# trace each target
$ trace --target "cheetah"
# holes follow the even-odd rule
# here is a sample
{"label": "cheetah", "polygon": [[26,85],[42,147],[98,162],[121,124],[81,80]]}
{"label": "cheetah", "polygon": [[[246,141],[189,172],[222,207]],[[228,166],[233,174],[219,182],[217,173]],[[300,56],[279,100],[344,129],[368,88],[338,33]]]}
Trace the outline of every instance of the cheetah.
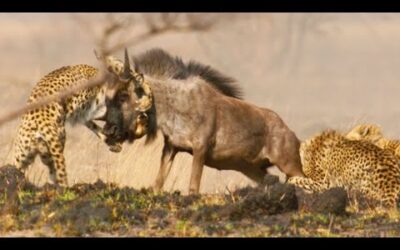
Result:
{"label": "cheetah", "polygon": [[388,139],[384,137],[380,127],[376,125],[370,124],[362,124],[355,127],[351,130],[345,135],[347,139],[354,140],[364,140],[374,144],[382,149],[386,149],[391,151],[398,157],[400,157],[400,140],[394,140]]}
{"label": "cheetah", "polygon": [[[107,88],[111,83],[85,89],[69,97],[59,101],[53,102],[45,106],[29,111],[22,116],[14,147],[14,165],[23,172],[30,166],[38,154],[42,162],[48,167],[51,181],[61,187],[67,186],[67,177],[63,152],[66,138],[65,129],[65,123],[69,121],[72,125],[77,124],[83,124],[95,133],[98,137],[109,145],[111,151],[118,152],[122,150],[121,146],[122,142],[118,142],[107,137],[103,132],[102,128],[95,123],[94,120],[104,119],[106,111],[105,97]],[[56,94],[69,87],[89,80],[93,78],[99,73],[98,69],[88,65],[80,64],[81,65],[65,66],[53,71],[42,78],[33,89],[27,103],[32,103],[44,97]],[[109,57],[106,59],[107,69],[117,77],[112,77],[112,81],[117,81],[121,80],[120,76],[124,67],[123,63],[114,57]],[[147,132],[142,127],[138,126],[141,135]],[[132,74],[131,78],[140,79],[141,79]],[[147,124],[143,119],[140,122]]]}
{"label": "cheetah", "polygon": [[380,148],[366,141],[355,141],[347,139],[337,131],[331,130],[327,130],[301,143],[300,150],[300,155],[304,173],[308,177],[292,177],[288,179],[288,183],[293,184],[310,192],[320,192],[328,189],[332,187],[342,187],[348,190],[358,190],[368,198],[378,201],[385,207],[396,207],[396,202],[400,189],[400,168],[398,158],[391,152]]}

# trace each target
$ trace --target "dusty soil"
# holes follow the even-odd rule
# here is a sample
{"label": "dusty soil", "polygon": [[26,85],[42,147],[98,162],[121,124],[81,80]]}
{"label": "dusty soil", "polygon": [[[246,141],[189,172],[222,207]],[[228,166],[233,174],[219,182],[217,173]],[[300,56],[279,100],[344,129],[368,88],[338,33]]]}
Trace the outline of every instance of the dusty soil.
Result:
{"label": "dusty soil", "polygon": [[35,187],[23,178],[23,174],[11,166],[0,167],[0,235],[8,237],[61,236],[174,236],[236,236],[240,237],[299,236],[400,236],[399,213],[379,213],[375,211],[363,210],[356,211],[350,206],[344,191],[339,189],[332,189],[319,195],[308,195],[290,185],[280,183],[275,176],[266,177],[264,184],[256,188],[248,187],[238,189],[226,195],[211,194],[203,195],[181,195],[179,191],[171,193],[155,193],[149,189],[120,188],[113,184],[100,181],[90,184],[77,184],[65,189],[60,189],[48,184],[42,187]]}

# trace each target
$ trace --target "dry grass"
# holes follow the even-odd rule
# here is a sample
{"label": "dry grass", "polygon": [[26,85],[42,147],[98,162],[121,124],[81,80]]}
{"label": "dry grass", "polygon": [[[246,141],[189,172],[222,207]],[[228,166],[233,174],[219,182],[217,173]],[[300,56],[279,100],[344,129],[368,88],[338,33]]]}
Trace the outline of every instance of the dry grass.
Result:
{"label": "dry grass", "polygon": [[[294,192],[294,187],[283,184],[272,184],[265,188],[244,188],[233,191],[229,194],[209,194],[184,196],[177,192],[170,193],[166,192],[155,193],[148,189],[119,188],[114,184],[98,181],[93,184],[79,184],[63,190],[56,190],[53,186],[47,185],[42,188],[36,188],[27,183],[19,185],[16,195],[12,198],[0,194],[0,236],[11,236],[129,236],[210,237],[275,237],[279,236],[292,237],[347,237],[351,236],[368,237],[400,237],[400,211],[387,213],[367,210],[353,211],[350,205],[345,214],[336,215],[328,213],[317,213],[308,211],[305,207],[309,207],[308,200]],[[6,209],[12,200],[13,205],[11,209]]]}

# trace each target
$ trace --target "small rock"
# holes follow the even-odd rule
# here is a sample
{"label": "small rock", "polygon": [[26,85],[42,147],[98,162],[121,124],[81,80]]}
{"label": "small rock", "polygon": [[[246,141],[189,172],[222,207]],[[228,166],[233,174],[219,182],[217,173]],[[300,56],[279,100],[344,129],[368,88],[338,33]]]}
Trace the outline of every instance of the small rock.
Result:
{"label": "small rock", "polygon": [[251,186],[247,186],[236,190],[233,192],[233,196],[236,196],[242,198],[255,191],[255,189],[259,190],[259,188],[249,187]]}
{"label": "small rock", "polygon": [[319,194],[315,194],[315,198],[311,205],[311,209],[313,212],[322,213],[326,213],[324,214],[331,213],[337,215],[342,215],[347,214],[345,210],[348,203],[348,201],[347,192],[342,188],[333,188]]}
{"label": "small rock", "polygon": [[160,209],[154,208],[156,209],[152,209],[149,214],[152,217],[159,218],[157,219],[162,219],[164,218],[168,215],[168,211],[164,209]]}
{"label": "small rock", "polygon": [[101,179],[99,179],[92,185],[94,186],[96,190],[101,190],[106,188],[107,186],[106,182],[105,184]]}
{"label": "small rock", "polygon": [[187,207],[192,205],[192,204],[200,199],[200,196],[198,195],[190,195],[186,196],[178,196],[178,200],[177,198],[176,203],[179,207]]}
{"label": "small rock", "polygon": [[23,173],[15,167],[11,165],[7,165],[0,168],[0,192],[3,192],[11,187],[22,184],[25,184],[25,177]]}
{"label": "small rock", "polygon": [[274,175],[266,174],[263,181],[263,184],[267,186],[271,186],[279,182],[279,177]]}
{"label": "small rock", "polygon": [[[270,183],[275,183],[271,185],[267,185],[264,189],[259,188],[255,188],[244,197],[240,202],[235,204],[231,204],[228,208],[224,210],[224,214],[230,214],[230,219],[238,219],[249,216],[255,218],[263,214],[270,215],[283,213],[295,210],[298,210],[298,202],[294,186],[293,185],[283,184],[278,181],[275,181],[271,178],[269,178]],[[249,192],[249,189],[245,190]]]}
{"label": "small rock", "polygon": [[17,211],[16,207],[19,205],[19,200],[17,195],[18,191],[25,187],[27,184],[24,174],[14,166],[10,165],[7,165],[0,168],[0,193],[6,195],[7,200],[1,211],[6,212],[12,213]]}

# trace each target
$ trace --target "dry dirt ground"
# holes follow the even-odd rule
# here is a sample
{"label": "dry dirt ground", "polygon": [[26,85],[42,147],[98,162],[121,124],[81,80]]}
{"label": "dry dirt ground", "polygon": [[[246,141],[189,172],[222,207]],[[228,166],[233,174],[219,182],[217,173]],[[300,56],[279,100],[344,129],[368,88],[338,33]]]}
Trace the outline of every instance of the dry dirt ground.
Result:
{"label": "dry dirt ground", "polygon": [[[237,80],[244,90],[246,100],[277,112],[301,140],[305,139],[325,128],[345,130],[363,121],[381,125],[386,136],[399,139],[400,104],[398,106],[400,55],[400,14],[349,13],[339,14],[327,13],[261,14],[216,14],[223,18],[208,32],[168,33],[129,48],[132,54],[140,53],[151,48],[160,47],[187,60],[194,59],[212,66]],[[83,126],[68,127],[65,153],[70,189],[62,199],[50,189],[36,191],[22,190],[20,206],[29,206],[20,216],[8,215],[12,230],[27,230],[27,226],[21,226],[22,217],[37,218],[39,211],[50,218],[50,223],[45,222],[41,214],[31,233],[39,232],[53,234],[68,220],[80,220],[69,213],[65,219],[54,207],[60,201],[65,209],[77,209],[87,199],[86,195],[101,201],[114,200],[119,205],[104,203],[104,217],[115,207],[120,214],[120,206],[143,206],[138,211],[138,219],[130,214],[124,217],[109,218],[104,231],[122,235],[133,235],[139,231],[129,233],[129,225],[119,231],[111,228],[121,224],[134,225],[141,218],[159,218],[149,214],[154,206],[171,206],[171,211],[177,211],[180,203],[187,191],[190,173],[191,156],[187,154],[178,154],[165,187],[166,194],[153,195],[148,190],[157,173],[161,155],[162,141],[160,137],[152,145],[144,146],[142,139],[131,145],[125,144],[122,152],[118,154],[113,153]],[[88,19],[94,30],[98,30],[105,14],[0,13],[0,89],[0,116],[25,104],[32,88],[39,79],[49,72],[62,66],[83,63],[98,65],[92,51],[95,45],[88,29],[76,22],[77,15]],[[192,224],[192,219],[179,219],[174,212],[168,212],[165,227],[176,229],[176,235],[184,235],[189,232],[200,235],[315,235],[378,235],[398,235],[394,221],[384,216],[375,217],[367,213],[359,213],[331,218],[326,216],[294,212],[272,215],[263,214],[261,210],[259,217],[242,218],[240,222],[207,218],[199,224]],[[196,215],[198,207],[229,207],[241,202],[246,198],[232,194],[254,183],[241,174],[231,171],[219,171],[205,167],[201,187],[202,197],[197,197],[190,207]],[[19,122],[18,118],[0,127],[0,167],[11,162],[13,141]],[[47,169],[37,160],[27,173],[29,181],[38,186],[43,186],[48,179]],[[149,200],[140,205],[140,201],[120,202],[112,196],[124,191],[128,189],[127,199]],[[151,228],[156,227],[150,219],[143,225],[145,234],[154,235],[163,231]],[[68,226],[69,234],[96,234],[95,230],[79,230]],[[90,186],[99,179],[105,183],[114,183],[103,190]],[[234,232],[228,228],[236,228],[236,222],[245,225],[243,233]],[[79,191],[78,185],[86,185],[91,192],[83,194]],[[301,225],[308,225],[305,231],[298,229],[297,222]],[[49,199],[41,205],[34,199]],[[140,21],[137,29],[131,32],[140,32]],[[25,231],[18,231],[22,235],[29,233]],[[135,17],[140,18],[141,14],[135,13]],[[169,200],[160,203],[157,199]],[[115,56],[123,56],[121,51]],[[280,175],[276,169],[272,173]]]}
{"label": "dry dirt ground", "polygon": [[[26,181],[24,175],[11,166],[4,166],[0,172],[0,235],[8,237],[61,236],[125,236],[214,237],[273,237],[277,236],[296,237],[318,236],[327,237],[359,236],[392,237],[400,237],[400,215],[398,211],[386,213],[368,208],[368,204],[354,203],[355,199],[349,200],[346,192],[338,188],[332,189],[318,195],[305,194],[291,185],[281,184],[277,177],[271,176],[266,177],[263,185],[238,189],[225,195],[219,194],[183,195],[179,192],[169,193],[155,193],[148,189],[119,188],[114,184],[108,184],[99,180],[93,184],[78,184],[62,190],[49,185],[39,188]],[[356,201],[364,201],[358,197]]]}

